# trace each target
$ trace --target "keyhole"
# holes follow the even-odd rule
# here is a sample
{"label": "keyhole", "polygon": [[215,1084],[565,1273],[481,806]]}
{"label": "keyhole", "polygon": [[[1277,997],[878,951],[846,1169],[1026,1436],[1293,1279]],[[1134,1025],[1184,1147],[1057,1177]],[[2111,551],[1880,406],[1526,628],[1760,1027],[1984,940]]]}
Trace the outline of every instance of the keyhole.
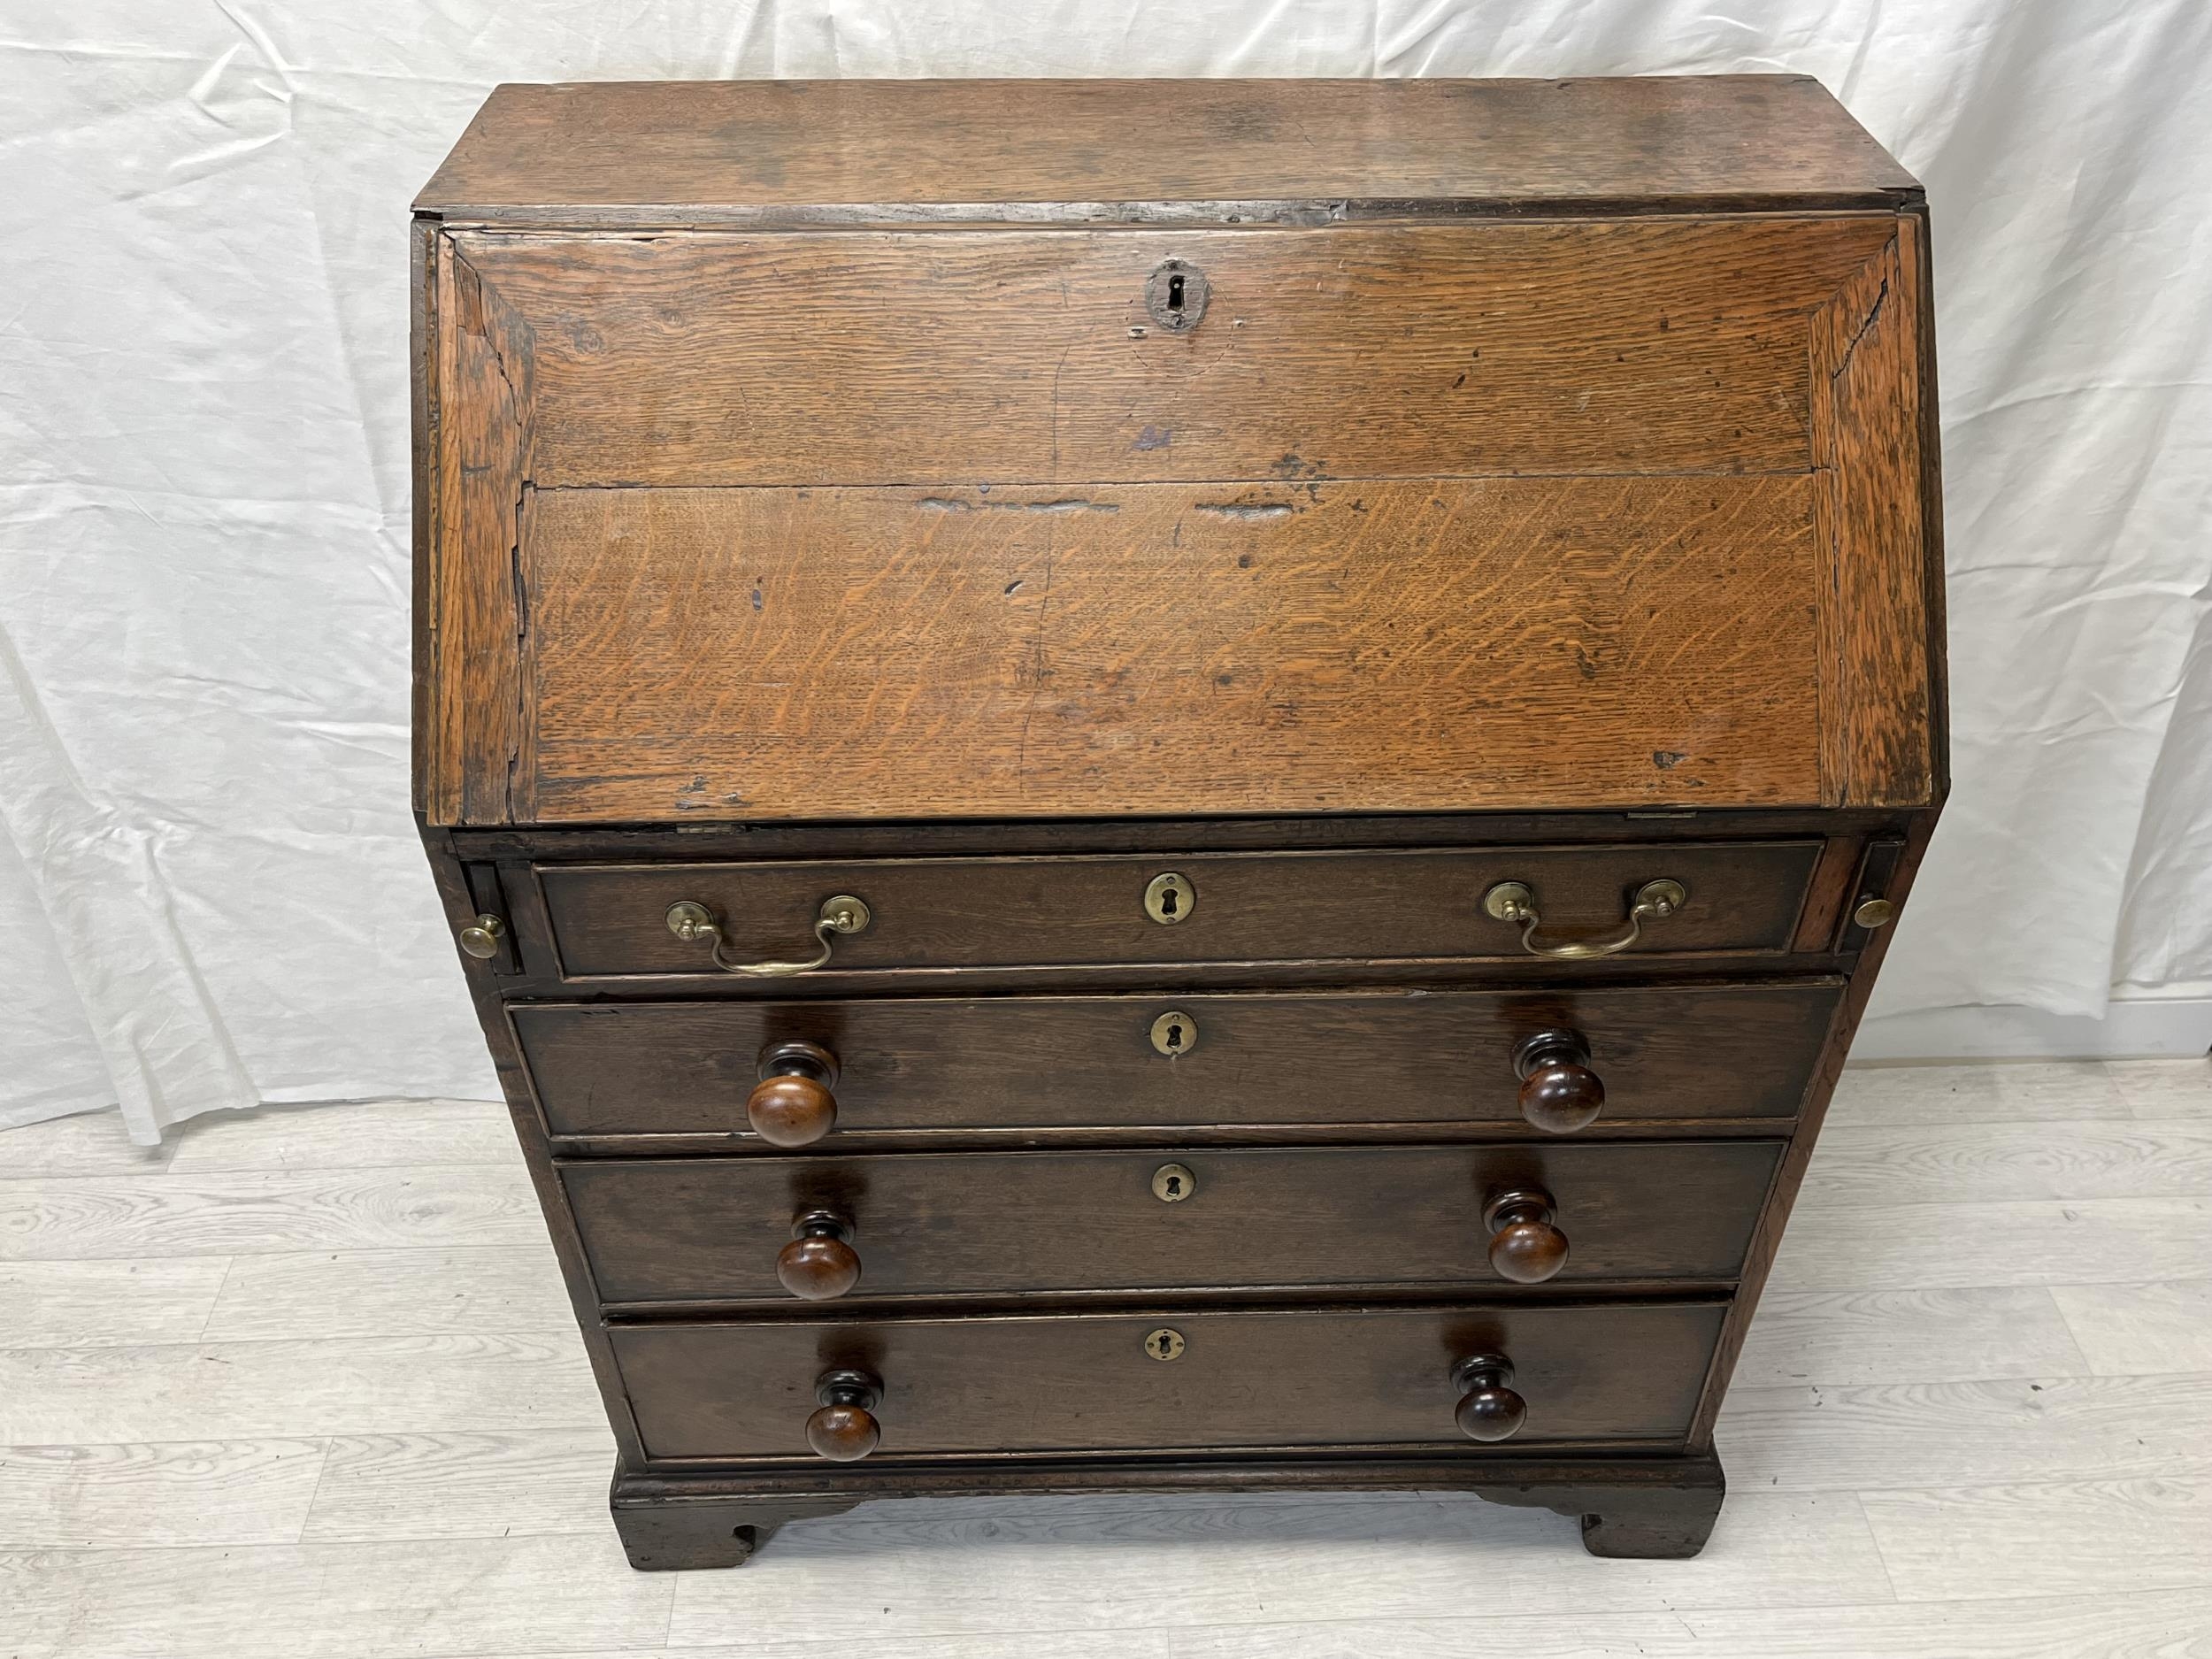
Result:
{"label": "keyhole", "polygon": [[1186,1343],[1181,1333],[1171,1328],[1163,1327],[1148,1333],[1144,1339],[1142,1346],[1149,1356],[1158,1361],[1167,1362],[1178,1359],[1185,1349]]}
{"label": "keyhole", "polygon": [[1155,1351],[1164,1357],[1168,1351],[1169,1346],[1168,1339],[1164,1335],[1155,1338]]}
{"label": "keyhole", "polygon": [[1180,274],[1174,274],[1170,277],[1167,288],[1167,305],[1169,310],[1179,313],[1183,310],[1186,278]]}
{"label": "keyhole", "polygon": [[1182,1194],[1182,1184],[1180,1177],[1170,1176],[1166,1182],[1167,1195],[1170,1199],[1179,1198]]}
{"label": "keyhole", "polygon": [[1200,1039],[1200,1033],[1193,1018],[1179,1010],[1169,1010],[1160,1014],[1151,1024],[1149,1033],[1151,1044],[1158,1054],[1171,1059],[1179,1058],[1194,1052]]}
{"label": "keyhole", "polygon": [[1179,925],[1194,913],[1198,895],[1194,884],[1186,877],[1177,872],[1166,872],[1155,877],[1147,884],[1143,896],[1145,912],[1155,921],[1166,926]]}

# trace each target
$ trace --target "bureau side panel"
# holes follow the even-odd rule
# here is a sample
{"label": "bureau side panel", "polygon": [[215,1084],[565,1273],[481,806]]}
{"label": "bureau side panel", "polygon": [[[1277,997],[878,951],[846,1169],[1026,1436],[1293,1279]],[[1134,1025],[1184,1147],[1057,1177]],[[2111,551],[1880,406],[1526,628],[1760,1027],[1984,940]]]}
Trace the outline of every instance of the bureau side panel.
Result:
{"label": "bureau side panel", "polygon": [[1022,488],[538,490],[521,555],[531,635],[522,699],[533,742],[518,772],[549,821],[653,820],[693,814],[754,818],[1386,810],[1517,806],[1776,805],[1816,802],[1820,790],[1811,480],[1797,476],[1485,480]]}
{"label": "bureau side panel", "polygon": [[1815,319],[1809,339],[1821,611],[1824,799],[1834,805],[1916,805],[1929,803],[1936,793],[1939,676],[1932,660],[1942,649],[1932,628],[1932,588],[1939,595],[1940,570],[1931,568],[1930,510],[1934,506],[1924,411],[1927,328],[1924,219],[1904,214],[1891,242],[1849,280]]}

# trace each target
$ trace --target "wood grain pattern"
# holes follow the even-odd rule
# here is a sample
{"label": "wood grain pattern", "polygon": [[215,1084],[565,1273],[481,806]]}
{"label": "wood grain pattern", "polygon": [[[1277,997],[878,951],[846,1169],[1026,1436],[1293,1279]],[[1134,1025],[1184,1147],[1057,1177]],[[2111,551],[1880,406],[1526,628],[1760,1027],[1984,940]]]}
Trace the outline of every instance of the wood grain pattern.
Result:
{"label": "wood grain pattern", "polygon": [[0,1447],[0,1538],[16,1548],[74,1549],[220,1543],[243,1545],[294,1541],[299,1536],[323,1469],[325,1445],[319,1439],[276,1439],[125,1444]]}
{"label": "wood grain pattern", "polygon": [[[905,1130],[969,1136],[1028,1130],[1157,1126],[1168,1132],[1233,1125],[1332,1125],[1362,1112],[1438,1126],[1518,1123],[1514,1050],[1538,1032],[1565,1027],[1585,1036],[1608,1095],[1601,1123],[1794,1115],[1839,995],[1833,980],[1814,983],[1513,991],[1327,992],[1271,995],[1178,992],[1169,996],[915,998],[518,1006],[511,1013],[550,1130],[556,1136],[740,1136],[759,1055],[773,1041],[813,1041],[838,1056],[839,1124],[822,1150],[870,1146]],[[1150,1046],[1149,1025],[1171,1006],[1193,1018],[1199,1037],[1188,1053],[1169,1061]]]}
{"label": "wood grain pattern", "polygon": [[[1692,1412],[1722,1312],[1717,1304],[1687,1302],[1585,1310],[1528,1307],[1389,1311],[1212,1312],[621,1327],[612,1336],[649,1454],[655,1458],[810,1458],[803,1432],[817,1373],[831,1364],[860,1363],[884,1378],[883,1442],[870,1468],[933,1452],[1022,1453],[1282,1446],[1414,1445],[1461,1450],[1448,1372],[1455,1358],[1499,1345],[1511,1356],[1531,1419],[1515,1443],[1678,1440]],[[1189,1342],[1181,1359],[1163,1364],[1144,1351],[1145,1333],[1171,1324]],[[1624,1345],[1640,1356],[1633,1373],[1602,1358]]]}
{"label": "wood grain pattern", "polygon": [[2049,1287],[2029,1286],[1809,1294],[1770,1289],[1763,1295],[1735,1371],[1734,1388],[1935,1382],[2084,1375],[2090,1369]]}
{"label": "wood grain pattern", "polygon": [[212,1342],[443,1334],[566,1334],[576,1325],[543,1240],[526,1245],[480,1248],[374,1248],[232,1257],[215,1303],[192,1333]]}
{"label": "wood grain pattern", "polygon": [[574,1336],[447,1335],[20,1350],[0,1349],[0,1444],[118,1443],[301,1436],[312,1425],[366,1433],[470,1430],[524,1417],[545,1426],[587,1427],[604,1418]]}
{"label": "wood grain pattern", "polygon": [[657,224],[742,219],[1131,218],[1344,216],[1375,211],[1595,210],[1661,201],[1860,205],[1916,194],[1915,183],[1809,75],[1549,80],[763,81],[504,85],[496,88],[415,204],[449,218]]}
{"label": "wood grain pattern", "polygon": [[581,1428],[506,1427],[482,1432],[346,1434],[332,1437],[311,1509],[297,1536],[303,1541],[374,1541],[394,1538],[478,1538],[541,1534],[604,1534],[606,1475],[613,1444],[603,1425]]}
{"label": "wood grain pattern", "polygon": [[755,818],[875,816],[1060,816],[1094,812],[1419,810],[1542,801],[1580,806],[1810,803],[1819,795],[1810,501],[1803,479],[1514,481],[1038,490],[560,490],[534,495],[522,565],[531,621],[525,703],[533,735],[515,772],[549,818],[647,820],[702,812]]}
{"label": "wood grain pattern", "polygon": [[[539,872],[565,973],[573,978],[704,972],[718,985],[772,994],[788,986],[715,972],[703,944],[678,939],[664,924],[672,903],[695,900],[718,918],[734,960],[789,955],[806,942],[820,902],[833,894],[856,894],[874,908],[868,930],[840,940],[832,966],[848,980],[871,971],[1099,964],[1527,960],[1517,927],[1485,913],[1481,897],[1495,882],[1521,880],[1538,895],[1551,940],[1618,927],[1637,887],[1658,875],[1679,880],[1687,902],[1614,965],[1685,953],[1781,954],[1790,940],[1818,842],[1749,841],[1308,854],[779,862],[621,866],[542,866]],[[1187,920],[1171,926],[1152,921],[1142,906],[1145,886],[1161,872],[1181,873],[1195,890]]]}
{"label": "wood grain pattern", "polygon": [[[1997,1483],[1966,1487],[1869,1493],[1861,1500],[1901,1596],[1925,1601],[1953,1594],[1952,1586],[1970,1581],[1984,1597],[2093,1594],[2131,1601],[2146,1592],[2185,1587],[2199,1591],[2200,1601],[2183,1641],[2200,1645],[2206,1624],[2202,1587],[2212,1581],[2212,1479],[2150,1477],[2123,1480]],[[2064,1539],[2063,1549],[2039,1540]]]}
{"label": "wood grain pattern", "polygon": [[[877,1506],[787,1532],[774,1548],[803,1565],[795,1574],[698,1573],[680,1579],[670,1649],[687,1655],[739,1628],[778,1659],[806,1659],[948,1632],[945,1647],[910,1648],[937,1659],[1009,1659],[1075,1652],[1118,1659],[1144,1647],[1287,1659],[1419,1654],[1467,1659],[1528,1653],[1572,1659],[1625,1659],[1632,1644],[1609,1655],[1584,1635],[1586,1617],[1693,1607],[1693,1631],[1717,1609],[1758,1609],[1853,1607],[1887,1594],[1879,1556],[1856,1504],[1822,1494],[1732,1494],[1708,1556],[1694,1569],[1593,1562],[1571,1548],[1575,1525],[1540,1512],[1482,1506],[1433,1489],[1393,1501],[1338,1491],[1288,1498],[1148,1494],[1131,1502],[1087,1495],[1006,1524],[979,1507]],[[1544,1624],[1572,1642],[1492,1641],[1492,1617],[1519,1614],[1509,1632]],[[831,1581],[849,1586],[849,1596],[821,1594]],[[916,1572],[926,1563],[955,1563],[949,1571]],[[1104,1645],[1061,1647],[1095,1633]]]}
{"label": "wood grain pattern", "polygon": [[[1176,1659],[1394,1659],[1410,1651],[1438,1659],[1835,1659],[1844,1655],[1899,1659],[2140,1659],[2148,1653],[2185,1654],[2212,1605],[2204,1589],[1963,1600],[1941,1588],[1909,1604],[1864,1600],[1887,1581],[1863,1518],[1852,1505],[1762,1503],[1751,1497],[1771,1551],[1755,1562],[1748,1536],[1733,1527],[1719,1534],[1737,1562],[1724,1589],[1700,1570],[1697,1609],[1677,1612],[1602,1611],[1637,1592],[1603,1577],[1558,1587],[1575,1599],[1574,1613],[1501,1611],[1540,1603],[1536,1583],[1517,1572],[1486,1578],[1483,1595],[1464,1612],[1444,1611],[1456,1555],[1420,1547],[1410,1530],[1393,1525],[1371,1541],[1352,1513],[1330,1506],[1308,1530],[1286,1515],[1277,1532],[1227,1557],[1206,1582],[1188,1582],[1224,1623],[1150,1624],[1138,1599],[1106,1602],[1095,1624],[988,1633],[936,1634],[927,1622],[969,1601],[958,1592],[914,1609],[912,1633],[865,1638],[870,1659],[1122,1659],[1133,1647],[1173,1639]],[[1034,1525],[1034,1544],[990,1576],[989,1589],[1053,1597],[1060,1582],[1081,1594],[1080,1564],[1094,1548],[1113,1549],[1116,1564],[1145,1578],[1201,1535],[1204,1517],[1152,1518],[1133,1508],[1122,1515],[1073,1515],[1057,1526]],[[1553,1540],[1539,1517],[1481,1517],[1448,1500],[1434,1504],[1432,1525],[1520,1565]],[[588,1659],[829,1659],[841,1644],[796,1636],[787,1646],[710,1646]],[[695,1588],[701,1575],[679,1586],[679,1613],[710,1643],[717,1618],[735,1619],[758,1601]],[[1834,1596],[1834,1604],[1708,1606],[1705,1599],[1747,1585],[1763,1567],[1791,1594]],[[1302,1594],[1298,1616],[1285,1617],[1276,1593],[1262,1609],[1240,1577],[1257,1568],[1297,1593],[1294,1562],[1325,1586]],[[1353,1612],[1353,1600],[1330,1605],[1330,1587],[1374,1584],[1387,1562],[1396,1614]],[[982,1528],[942,1522],[908,1547],[979,1537]],[[886,1557],[905,1555],[907,1541],[872,1532]],[[778,1613],[799,1630],[798,1603],[778,1601]],[[1823,1546],[1838,1550],[1823,1574],[1810,1553]],[[2041,1512],[2057,1526],[2055,1502]]]}
{"label": "wood grain pattern", "polygon": [[57,1260],[0,1263],[0,1340],[13,1348],[105,1346],[193,1340],[201,1333],[231,1265],[230,1258],[216,1256],[172,1259]]}
{"label": "wood grain pattern", "polygon": [[2062,1152],[2041,1125],[1979,1123],[1828,1128],[1816,1156],[1823,1179],[1817,1194],[1804,1201],[1807,1205],[1935,1203],[1970,1187],[1985,1200],[2212,1195],[2212,1124],[2132,1122],[2077,1128]]}
{"label": "wood grain pattern", "polygon": [[[1425,1147],[1117,1151],[568,1163],[562,1172],[603,1299],[608,1302],[790,1301],[774,1270],[796,1215],[821,1206],[849,1220],[863,1267],[859,1284],[841,1303],[930,1296],[1263,1287],[1423,1287],[1489,1294],[1508,1288],[1487,1263],[1483,1205],[1497,1194],[1535,1187],[1550,1194],[1571,1248],[1554,1288],[1611,1279],[1716,1282],[1733,1278],[1778,1157],[1778,1142],[1745,1141],[1615,1146],[1558,1145],[1477,1149]],[[1153,1171],[1173,1159],[1190,1169],[1192,1195],[1169,1205],[1153,1193]]]}
{"label": "wood grain pattern", "polygon": [[529,361],[526,333],[484,287],[474,270],[441,244],[418,327],[435,330],[433,379],[426,391],[433,446],[427,494],[418,497],[418,521],[429,545],[431,573],[417,632],[418,672],[432,687],[416,720],[417,803],[437,822],[526,818],[534,814],[526,795],[515,795],[513,773],[526,741],[523,701],[517,693],[523,623],[516,571],[527,487]]}
{"label": "wood grain pattern", "polygon": [[[935,231],[750,236],[703,231],[630,237],[449,231],[449,256],[477,275],[529,365],[530,479],[538,486],[881,485],[982,480],[995,485],[1532,473],[1801,472],[1809,465],[1806,323],[1897,232],[1894,214],[1801,219],[1696,218],[1242,232]],[[1147,275],[1171,257],[1203,272],[1212,296],[1202,320],[1180,333],[1156,326],[1144,306]]]}
{"label": "wood grain pattern", "polygon": [[1793,1220],[1774,1267],[1776,1286],[1791,1290],[1866,1290],[1916,1286],[1928,1288],[2018,1285],[2093,1285],[2212,1277],[2212,1200],[2162,1197],[1811,1207]]}
{"label": "wood grain pattern", "polygon": [[1813,319],[1810,341],[1818,538],[1823,570],[1820,597],[1824,798],[1834,804],[1920,804],[1935,798],[1933,735],[1936,689],[1932,675],[1931,591],[1940,593],[1940,574],[1928,565],[1924,484],[1922,334],[1929,323],[1916,239],[1924,234],[1920,219],[1901,216],[1893,242],[1850,279]]}
{"label": "wood grain pattern", "polygon": [[2212,1478],[2212,1450],[2203,1429],[2212,1410],[2212,1375],[2162,1377],[2000,1379],[1959,1382],[1820,1386],[1816,1408],[1805,1389],[1737,1389],[1722,1414],[1719,1436],[1738,1479],[1764,1488],[1823,1484],[1833,1489],[1878,1489],[1886,1485],[1943,1487],[2044,1480]]}
{"label": "wood grain pattern", "polygon": [[250,1170],[297,1172],[320,1169],[396,1164],[512,1164],[515,1148],[511,1126],[496,1102],[442,1100],[410,1102],[403,1111],[388,1102],[321,1103],[309,1107],[273,1105],[249,1110],[204,1114],[179,1126],[166,1142],[171,1171],[183,1175]]}
{"label": "wood grain pattern", "polygon": [[119,1255],[160,1256],[218,1256],[361,1247],[524,1244],[540,1237],[527,1184],[511,1169],[462,1166],[401,1171],[368,1170],[320,1174],[260,1174],[149,1181],[133,1177],[0,1182],[0,1261],[58,1261]]}
{"label": "wood grain pattern", "polygon": [[180,1655],[220,1655],[226,1659],[357,1659],[357,1655],[482,1655],[502,1649],[544,1654],[550,1632],[567,1652],[643,1654],[666,1632],[672,1582],[632,1573],[610,1540],[534,1537],[130,1550],[23,1552],[0,1555],[0,1595],[27,1614],[9,1629],[11,1659],[180,1659]]}
{"label": "wood grain pattern", "polygon": [[2058,1308],[2083,1352],[2089,1356],[2087,1368],[2093,1374],[2111,1375],[2169,1372],[2212,1373],[2212,1275],[2171,1281],[2126,1286],[2061,1286],[2053,1291]]}

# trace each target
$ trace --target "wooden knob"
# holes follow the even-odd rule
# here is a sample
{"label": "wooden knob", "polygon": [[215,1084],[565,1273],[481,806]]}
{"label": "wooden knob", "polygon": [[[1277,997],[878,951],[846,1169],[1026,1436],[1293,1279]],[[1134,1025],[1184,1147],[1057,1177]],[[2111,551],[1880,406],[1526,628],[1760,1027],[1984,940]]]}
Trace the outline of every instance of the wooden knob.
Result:
{"label": "wooden knob", "polygon": [[882,1381],[870,1372],[856,1370],[826,1371],[818,1380],[817,1397],[821,1406],[807,1419],[806,1432],[810,1447],[818,1455],[837,1462],[856,1461],[869,1455],[880,1442],[880,1425],[871,1410],[882,1398]]}
{"label": "wooden knob", "polygon": [[1571,1133],[1586,1127],[1598,1117],[1605,1100],[1604,1084],[1589,1066],[1590,1048],[1578,1033],[1564,1031],[1544,1032],[1522,1042],[1515,1056],[1515,1070],[1522,1080],[1518,1099],[1522,1117],[1535,1128],[1552,1133]]}
{"label": "wooden knob", "polygon": [[1483,1220],[1492,1237],[1487,1254],[1491,1267],[1501,1278],[1520,1284],[1541,1283],[1555,1277],[1566,1263],[1570,1244],[1565,1235],[1555,1225],[1555,1206],[1550,1194],[1536,1187],[1502,1193],[1486,1204]]}
{"label": "wooden knob", "polygon": [[747,1118],[752,1129],[769,1143],[780,1147],[799,1147],[819,1141],[830,1132],[836,1121],[837,1103],[832,1088],[836,1079],[836,1060],[828,1051],[813,1043],[794,1041],[772,1045],[761,1056],[760,1081],[747,1098]]}
{"label": "wooden knob", "polygon": [[850,1242],[853,1228],[844,1217],[828,1210],[804,1212],[795,1220],[792,1240],[777,1255],[777,1276],[783,1287],[794,1295],[811,1302],[842,1297],[855,1287],[861,1275],[861,1260]]}
{"label": "wooden knob", "polygon": [[1455,1413],[1455,1424],[1467,1437],[1483,1442],[1501,1441],[1514,1436],[1526,1422],[1527,1402],[1509,1386],[1514,1369],[1504,1356],[1494,1354],[1471,1356],[1455,1368],[1452,1381],[1462,1395]]}

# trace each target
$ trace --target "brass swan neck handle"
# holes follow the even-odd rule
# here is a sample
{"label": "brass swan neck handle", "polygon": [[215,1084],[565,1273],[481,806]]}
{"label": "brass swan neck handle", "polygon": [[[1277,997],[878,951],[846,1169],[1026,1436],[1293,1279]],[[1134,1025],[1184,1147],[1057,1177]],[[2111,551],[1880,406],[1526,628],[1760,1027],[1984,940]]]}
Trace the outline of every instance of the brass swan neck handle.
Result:
{"label": "brass swan neck handle", "polygon": [[1594,937],[1545,943],[1534,938],[1541,921],[1533,891],[1525,882],[1508,881],[1494,885],[1484,895],[1483,909],[1490,917],[1520,926],[1520,944],[1528,954],[1553,959],[1584,959],[1605,956],[1624,951],[1638,942],[1646,926],[1674,915],[1686,902],[1688,895],[1684,884],[1669,877],[1645,881],[1635,892],[1627,918],[1614,930]]}
{"label": "brass swan neck handle", "polygon": [[868,904],[854,895],[838,895],[823,901],[813,928],[820,945],[816,956],[806,961],[765,961],[741,963],[726,959],[723,926],[708,906],[687,899],[671,906],[665,918],[668,930],[684,942],[710,942],[713,965],[730,973],[757,977],[789,977],[822,968],[830,962],[836,937],[864,932],[872,918]]}

